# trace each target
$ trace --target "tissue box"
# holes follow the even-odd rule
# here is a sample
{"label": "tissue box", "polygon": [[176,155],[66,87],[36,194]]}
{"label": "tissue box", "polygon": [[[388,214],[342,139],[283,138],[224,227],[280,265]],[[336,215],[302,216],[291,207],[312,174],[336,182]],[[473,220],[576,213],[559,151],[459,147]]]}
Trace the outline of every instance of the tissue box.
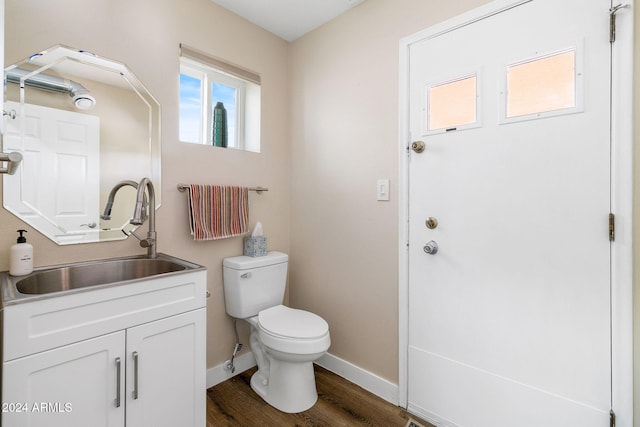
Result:
{"label": "tissue box", "polygon": [[265,256],[267,253],[267,246],[266,237],[262,236],[254,237],[244,237],[244,248],[243,255],[253,257]]}

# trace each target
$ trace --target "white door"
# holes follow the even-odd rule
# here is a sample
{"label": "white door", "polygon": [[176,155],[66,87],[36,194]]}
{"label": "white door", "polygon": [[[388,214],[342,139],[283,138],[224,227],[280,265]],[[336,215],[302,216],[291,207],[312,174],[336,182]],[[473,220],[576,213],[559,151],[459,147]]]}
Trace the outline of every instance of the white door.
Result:
{"label": "white door", "polygon": [[[24,217],[30,218],[29,223],[60,243],[74,243],[94,240],[98,237],[100,188],[100,130],[99,117],[91,115],[28,104],[24,104],[24,124],[20,115],[14,120],[5,117],[4,151],[20,151],[23,155],[23,164],[19,172],[12,176],[6,176],[4,182],[4,207]],[[5,104],[5,109],[21,111],[20,104],[10,101]]]}
{"label": "white door", "polygon": [[126,425],[143,427],[200,427],[206,424],[206,376],[205,347],[206,309],[203,308],[139,326],[127,330],[127,404]]}
{"label": "white door", "polygon": [[[409,123],[411,139],[425,142],[423,153],[411,152],[409,171],[409,273],[408,401],[410,410],[445,426],[559,426],[601,427],[608,425],[611,403],[610,268],[609,214],[610,210],[610,83],[609,0],[532,0],[477,21],[412,44],[409,48]],[[432,240],[439,249],[430,255],[424,247]]]}
{"label": "white door", "polygon": [[[2,426],[55,427],[81,426],[104,427],[121,427],[125,425],[124,387],[125,369],[124,362],[125,334],[121,331],[6,362],[3,366]],[[118,394],[121,400],[118,405]]]}

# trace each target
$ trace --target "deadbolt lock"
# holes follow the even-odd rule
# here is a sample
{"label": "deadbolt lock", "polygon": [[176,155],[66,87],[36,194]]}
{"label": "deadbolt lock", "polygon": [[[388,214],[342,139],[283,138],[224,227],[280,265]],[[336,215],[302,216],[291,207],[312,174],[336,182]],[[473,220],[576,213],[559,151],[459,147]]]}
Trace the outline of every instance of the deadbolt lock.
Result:
{"label": "deadbolt lock", "polygon": [[429,217],[425,222],[425,224],[428,229],[435,229],[438,225],[438,221],[437,219],[433,217]]}
{"label": "deadbolt lock", "polygon": [[414,141],[411,147],[414,152],[418,153],[422,153],[425,149],[425,143],[422,141]]}

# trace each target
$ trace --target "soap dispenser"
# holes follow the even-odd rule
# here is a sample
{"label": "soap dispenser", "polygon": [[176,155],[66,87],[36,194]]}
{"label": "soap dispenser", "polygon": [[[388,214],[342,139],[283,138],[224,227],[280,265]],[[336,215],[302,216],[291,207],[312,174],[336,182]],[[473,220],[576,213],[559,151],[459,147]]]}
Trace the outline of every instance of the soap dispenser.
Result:
{"label": "soap dispenser", "polygon": [[33,246],[27,242],[23,234],[27,232],[27,230],[17,230],[20,235],[17,240],[17,243],[11,246],[10,251],[10,264],[9,275],[18,276],[30,274],[33,270]]}

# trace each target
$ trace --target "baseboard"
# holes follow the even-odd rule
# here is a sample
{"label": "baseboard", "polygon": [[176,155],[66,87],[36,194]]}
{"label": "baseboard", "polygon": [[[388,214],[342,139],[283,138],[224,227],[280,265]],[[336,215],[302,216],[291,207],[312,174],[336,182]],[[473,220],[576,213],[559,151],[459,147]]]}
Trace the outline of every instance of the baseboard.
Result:
{"label": "baseboard", "polygon": [[409,403],[407,411],[412,414],[431,424],[438,426],[447,427],[461,427],[452,421],[445,418],[439,416],[416,405]]}
{"label": "baseboard", "polygon": [[327,353],[318,360],[316,364],[344,378],[383,399],[395,405],[398,405],[398,385],[390,382],[376,375],[357,366],[338,357]]}
{"label": "baseboard", "polygon": [[256,366],[255,359],[252,352],[247,352],[242,354],[234,359],[235,372],[232,373],[224,368],[224,363],[216,366],[207,370],[206,377],[206,387],[209,388],[214,386],[246,370]]}
{"label": "baseboard", "polygon": [[[320,366],[344,378],[383,399],[395,405],[398,405],[398,386],[395,384],[338,357],[327,353],[315,362]],[[221,364],[207,370],[206,387],[210,388],[246,370],[256,366],[256,362],[251,352],[247,352],[234,359],[235,373],[229,371],[224,369],[224,364]]]}

